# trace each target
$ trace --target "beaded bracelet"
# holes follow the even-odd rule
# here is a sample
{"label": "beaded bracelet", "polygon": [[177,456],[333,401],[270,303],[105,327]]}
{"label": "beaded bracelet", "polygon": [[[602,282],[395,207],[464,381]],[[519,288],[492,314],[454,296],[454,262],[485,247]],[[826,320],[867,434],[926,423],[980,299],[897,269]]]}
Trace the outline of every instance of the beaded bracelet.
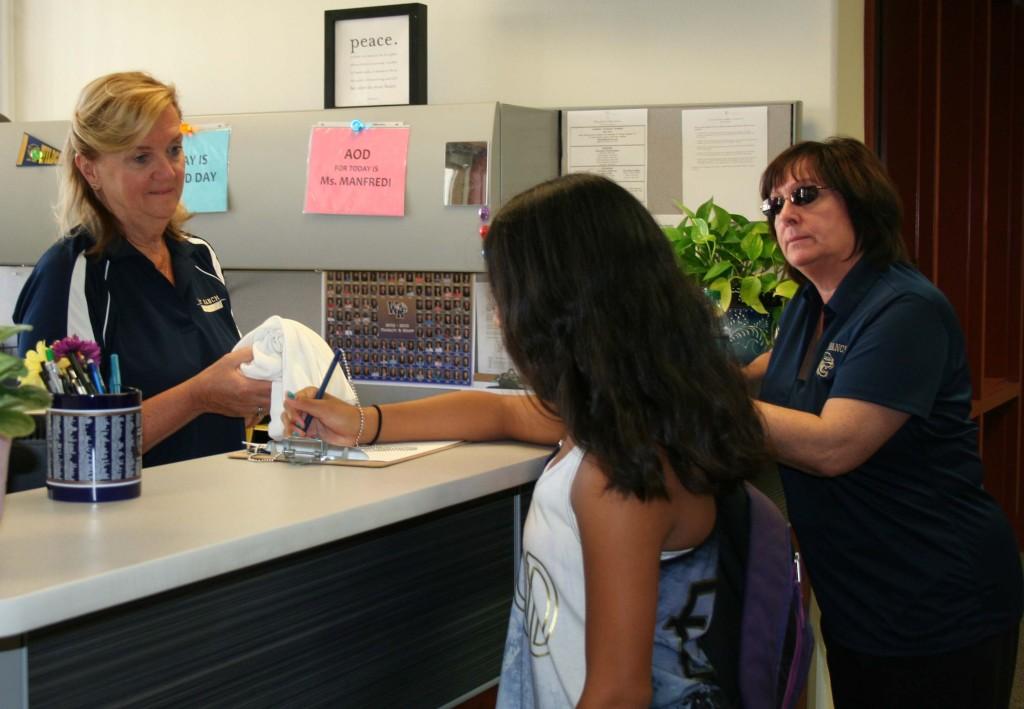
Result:
{"label": "beaded bracelet", "polygon": [[[358,394],[353,387],[352,389],[356,407],[358,408],[360,421],[358,430],[354,440],[353,447],[359,448],[359,441],[364,432],[365,426],[365,413],[358,396]],[[343,349],[339,347],[344,374],[349,382],[351,382],[351,373],[347,357]]]}
{"label": "beaded bracelet", "polygon": [[359,422],[359,427],[354,442],[354,447],[357,448],[361,446],[359,442],[364,432],[365,424],[365,415],[364,410],[360,403],[357,401],[356,405],[358,409],[360,421]]}

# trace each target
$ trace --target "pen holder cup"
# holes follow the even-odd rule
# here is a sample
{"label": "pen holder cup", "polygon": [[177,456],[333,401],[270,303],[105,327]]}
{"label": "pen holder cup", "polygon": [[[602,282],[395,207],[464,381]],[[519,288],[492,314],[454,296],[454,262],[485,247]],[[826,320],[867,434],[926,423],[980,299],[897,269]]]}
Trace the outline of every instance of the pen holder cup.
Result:
{"label": "pen holder cup", "polygon": [[46,416],[47,448],[47,485],[49,497],[55,500],[78,502],[97,502],[130,499],[141,494],[142,454],[141,391],[127,388],[123,393],[90,395],[72,394],[54,394]]}

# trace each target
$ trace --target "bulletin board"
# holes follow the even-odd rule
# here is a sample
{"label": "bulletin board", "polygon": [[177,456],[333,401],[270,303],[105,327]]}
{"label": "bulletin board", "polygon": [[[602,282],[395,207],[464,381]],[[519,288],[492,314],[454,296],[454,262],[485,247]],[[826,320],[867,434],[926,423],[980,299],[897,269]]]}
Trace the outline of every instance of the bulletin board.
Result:
{"label": "bulletin board", "polygon": [[463,272],[346,270],[325,272],[325,338],[332,348],[342,347],[346,353],[352,377],[355,381],[459,385],[471,385],[473,377],[473,273]]}
{"label": "bulletin board", "polygon": [[[684,193],[683,174],[684,151],[683,138],[684,129],[683,122],[684,113],[712,109],[732,109],[763,108],[766,115],[765,152],[754,174],[759,174],[769,161],[799,139],[801,103],[797,101],[779,102],[746,102],[722,104],[694,104],[568,107],[562,109],[560,117],[561,173],[569,172],[569,148],[571,141],[568,122],[571,112],[642,110],[643,130],[634,133],[645,142],[646,149],[643,153],[645,180],[645,205],[655,215],[680,213],[674,202],[681,199]],[[743,193],[749,192],[754,212],[760,203],[756,181],[740,188]],[[600,163],[608,160],[607,149],[597,155],[595,172],[604,170],[607,166]],[[740,211],[735,205],[723,205],[733,211]]]}

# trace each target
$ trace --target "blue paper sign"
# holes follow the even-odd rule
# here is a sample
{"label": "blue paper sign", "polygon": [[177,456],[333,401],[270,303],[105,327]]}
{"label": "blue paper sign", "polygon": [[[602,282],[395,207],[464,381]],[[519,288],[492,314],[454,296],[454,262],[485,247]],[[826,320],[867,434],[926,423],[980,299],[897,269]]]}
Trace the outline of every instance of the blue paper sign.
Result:
{"label": "blue paper sign", "polygon": [[227,211],[228,163],[228,153],[230,128],[211,130],[198,130],[191,135],[187,134],[182,138],[186,161],[186,170],[183,200],[187,209],[193,213]]}

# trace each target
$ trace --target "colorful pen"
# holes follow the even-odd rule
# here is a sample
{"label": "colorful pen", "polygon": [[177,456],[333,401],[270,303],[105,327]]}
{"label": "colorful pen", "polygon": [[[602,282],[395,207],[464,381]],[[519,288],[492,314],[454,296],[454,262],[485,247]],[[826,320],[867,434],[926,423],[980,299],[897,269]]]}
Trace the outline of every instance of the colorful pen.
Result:
{"label": "colorful pen", "polygon": [[66,354],[80,385],[86,389],[81,393],[94,394],[98,393],[95,389],[95,387],[86,373],[82,363],[77,352],[71,351]]}
{"label": "colorful pen", "polygon": [[112,353],[109,358],[110,370],[110,385],[109,387],[110,393],[115,394],[121,393],[121,377],[118,354]]}
{"label": "colorful pen", "polygon": [[106,390],[98,367],[94,361],[89,360],[87,364],[88,372],[92,383],[96,390],[96,394],[105,394]]}
{"label": "colorful pen", "polygon": [[87,395],[90,393],[88,389],[85,385],[79,378],[73,367],[69,367],[67,370],[67,374],[71,382],[73,391],[68,393],[76,393],[82,395]]}
{"label": "colorful pen", "polygon": [[75,389],[71,377],[66,369],[61,369],[58,363],[57,367],[58,375],[61,382],[63,393],[75,393]]}
{"label": "colorful pen", "polygon": [[59,376],[59,370],[54,359],[54,355],[52,349],[48,347],[45,350],[46,360],[41,363],[44,374],[44,381],[49,381],[49,388],[52,393],[64,393],[64,389]]}
{"label": "colorful pen", "polygon": [[65,394],[63,385],[55,363],[51,360],[42,363],[43,371],[43,379],[51,393],[58,394]]}

